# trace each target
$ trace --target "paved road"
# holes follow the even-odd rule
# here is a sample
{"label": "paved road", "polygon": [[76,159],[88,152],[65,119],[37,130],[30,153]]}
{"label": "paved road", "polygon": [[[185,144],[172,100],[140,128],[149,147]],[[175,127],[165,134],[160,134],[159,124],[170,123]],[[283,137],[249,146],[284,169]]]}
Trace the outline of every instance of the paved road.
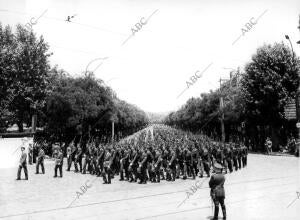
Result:
{"label": "paved road", "polygon": [[[194,180],[178,180],[174,182],[163,182],[159,184],[150,183],[142,185],[120,182],[115,177],[111,185],[102,185],[102,178],[95,178],[94,176],[77,174],[73,172],[64,172],[64,178],[53,178],[53,162],[49,161],[46,165],[46,174],[34,175],[34,166],[29,167],[29,181],[15,181],[16,175],[16,168],[0,169],[0,219],[7,219],[16,220],[23,219],[27,220],[42,219],[72,219],[76,220],[85,219],[91,220],[106,219],[192,219],[210,219],[212,212],[208,186],[206,178]],[[297,197],[296,191],[300,191],[300,168],[299,159],[292,157],[284,157],[257,155],[249,155],[249,162],[248,167],[231,174],[226,175],[226,201],[229,220],[242,219],[281,219],[299,219],[300,211],[300,201]],[[195,183],[200,188],[181,205],[186,198],[186,193]],[[80,187],[85,185],[89,186],[86,192],[79,196]],[[79,198],[75,198],[77,190]]]}

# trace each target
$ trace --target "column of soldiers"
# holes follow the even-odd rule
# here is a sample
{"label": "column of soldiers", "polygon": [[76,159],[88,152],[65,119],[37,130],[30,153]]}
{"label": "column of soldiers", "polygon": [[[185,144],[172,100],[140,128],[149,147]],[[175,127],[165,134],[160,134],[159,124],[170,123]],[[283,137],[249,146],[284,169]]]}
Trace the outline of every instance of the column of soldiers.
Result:
{"label": "column of soldiers", "polygon": [[154,127],[153,139],[148,137],[147,129],[132,138],[113,144],[101,144],[97,145],[92,141],[87,144],[84,152],[78,143],[77,148],[73,142],[67,147],[67,160],[68,162],[67,171],[69,171],[73,163],[75,171],[84,174],[88,173],[93,175],[102,176],[104,184],[111,184],[111,179],[118,175],[120,176],[120,181],[138,182],[140,184],[145,184],[149,181],[154,183],[158,183],[162,180],[173,181],[180,178],[185,179],[190,178],[195,179],[198,175],[201,179],[205,175],[210,178],[212,168],[215,162],[221,164],[225,173],[236,171],[247,165],[247,158],[248,152],[247,147],[241,144],[231,143],[222,144],[211,140],[205,136],[188,134],[178,130],[165,126]]}
{"label": "column of soldiers", "polygon": [[[247,158],[248,150],[243,144],[229,143],[223,144],[210,140],[207,136],[190,134],[167,126],[158,125],[154,127],[153,136],[149,135],[150,132],[146,129],[134,134],[134,135],[117,143],[109,144],[98,144],[94,141],[90,141],[83,147],[80,142],[75,145],[73,140],[66,150],[67,158],[67,171],[70,171],[73,164],[76,173],[89,174],[103,177],[103,184],[111,184],[111,179],[118,175],[120,181],[137,182],[140,184],[145,184],[149,181],[154,183],[158,183],[162,180],[171,181],[181,178],[185,180],[189,178],[195,179],[198,175],[201,179],[204,176],[210,177],[212,168],[215,163],[221,164],[225,173],[236,171],[247,165]],[[63,157],[62,149],[55,149],[53,155],[55,159],[54,177],[57,177],[58,170],[61,178],[62,177]],[[39,147],[36,163],[36,173],[39,173],[39,167],[41,166],[43,175],[45,173],[44,164],[45,153],[41,147]],[[27,167],[24,166],[24,154],[20,162],[20,169],[24,168],[27,175]]]}

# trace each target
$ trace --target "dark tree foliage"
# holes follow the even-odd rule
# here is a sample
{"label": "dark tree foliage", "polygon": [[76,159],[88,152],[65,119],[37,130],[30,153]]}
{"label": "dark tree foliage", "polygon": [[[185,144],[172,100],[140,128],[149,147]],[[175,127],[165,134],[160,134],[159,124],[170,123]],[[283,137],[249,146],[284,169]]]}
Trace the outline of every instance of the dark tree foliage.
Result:
{"label": "dark tree foliage", "polygon": [[25,122],[30,123],[30,115],[42,108],[45,103],[45,98],[47,94],[48,78],[48,73],[50,68],[48,59],[51,54],[47,52],[49,47],[41,36],[38,40],[34,33],[29,31],[21,25],[17,25],[15,34],[12,33],[10,26],[6,26],[4,30],[0,25],[0,36],[1,42],[0,51],[0,89],[1,93],[0,102],[0,110],[4,111],[10,117],[11,123],[18,123],[19,131],[23,131],[23,123]]}
{"label": "dark tree foliage", "polygon": [[[291,126],[291,122],[286,120],[284,116],[284,108],[287,102],[295,97],[299,81],[298,75],[300,70],[299,59],[289,48],[282,43],[276,43],[273,45],[265,45],[257,49],[251,60],[246,66],[243,75],[238,69],[230,80],[222,84],[221,88],[215,91],[208,93],[201,94],[199,98],[195,98],[189,99],[185,105],[179,110],[168,115],[165,121],[167,124],[196,132],[203,132],[215,138],[220,140],[221,133],[220,128],[220,119],[221,113],[224,113],[224,120],[226,135],[226,141],[235,140],[242,140],[253,146],[254,150],[264,150],[264,143],[266,136],[270,136],[276,149],[279,144],[284,145],[287,141],[286,137],[290,135],[294,130],[295,125]],[[224,108],[220,109],[220,97],[223,97],[224,103]]]}
{"label": "dark tree foliage", "polygon": [[51,143],[67,144],[74,139],[78,142],[84,143],[92,138],[101,138],[102,141],[110,141],[112,121],[115,123],[116,137],[120,138],[127,134],[132,133],[143,127],[148,123],[148,119],[145,113],[137,107],[119,99],[111,88],[105,85],[102,80],[95,78],[92,73],[88,72],[79,78],[72,77],[56,66],[51,69],[49,63],[48,59],[51,54],[48,51],[49,47],[42,37],[37,38],[33,32],[29,31],[21,25],[17,25],[15,33],[13,33],[10,26],[3,28],[0,22],[0,132],[5,132],[7,127],[13,124],[17,123],[20,132],[23,130],[23,123],[30,124],[32,115],[37,115],[39,129],[34,139],[48,147]]}
{"label": "dark tree foliage", "polygon": [[[248,129],[253,131],[253,133],[258,132],[264,136],[260,139],[263,139],[267,136],[271,136],[274,144],[277,147],[280,142],[279,138],[280,134],[280,129],[284,129],[286,120],[284,117],[284,107],[289,100],[295,97],[299,81],[299,59],[287,46],[282,43],[276,43],[273,45],[265,45],[259,48],[256,53],[252,58],[251,62],[246,65],[245,70],[245,74],[242,81],[242,94],[245,104],[246,125]],[[255,143],[262,147],[263,143]]]}
{"label": "dark tree foliage", "polygon": [[45,141],[53,143],[67,144],[73,140],[77,142],[85,143],[92,138],[98,137],[103,141],[108,141],[111,134],[111,122],[115,121],[115,132],[119,138],[131,132],[132,133],[147,124],[147,119],[145,113],[136,107],[118,99],[112,90],[108,87],[100,80],[95,78],[91,72],[82,77],[74,78],[66,74],[61,70],[53,67],[50,77],[52,91],[46,98],[47,103],[44,112],[45,128],[43,132],[40,136]]}

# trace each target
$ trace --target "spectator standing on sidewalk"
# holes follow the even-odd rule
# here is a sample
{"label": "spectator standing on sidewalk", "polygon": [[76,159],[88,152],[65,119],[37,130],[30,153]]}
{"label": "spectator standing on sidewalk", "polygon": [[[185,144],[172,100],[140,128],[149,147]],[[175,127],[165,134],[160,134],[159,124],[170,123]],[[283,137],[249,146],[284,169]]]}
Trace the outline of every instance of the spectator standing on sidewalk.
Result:
{"label": "spectator standing on sidewalk", "polygon": [[269,155],[272,153],[272,142],[268,136],[265,143],[265,144],[267,152]]}
{"label": "spectator standing on sidewalk", "polygon": [[28,149],[28,161],[29,165],[32,165],[33,161],[33,146],[30,142]]}
{"label": "spectator standing on sidewalk", "polygon": [[25,180],[28,180],[28,176],[27,163],[27,154],[23,151],[25,151],[25,147],[22,146],[21,149],[22,152],[21,155],[18,171],[17,176],[17,180],[21,180],[21,171],[23,167],[25,175]]}

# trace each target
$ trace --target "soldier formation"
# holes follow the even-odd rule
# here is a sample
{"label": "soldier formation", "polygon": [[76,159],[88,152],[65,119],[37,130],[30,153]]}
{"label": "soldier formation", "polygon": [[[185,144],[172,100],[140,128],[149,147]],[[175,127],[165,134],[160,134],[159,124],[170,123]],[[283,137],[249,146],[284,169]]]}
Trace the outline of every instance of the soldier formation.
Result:
{"label": "soldier formation", "polygon": [[[73,164],[76,173],[89,174],[98,176],[103,178],[103,184],[110,184],[112,178],[119,175],[120,181],[137,182],[140,184],[145,184],[149,181],[154,183],[158,183],[162,180],[171,181],[181,178],[185,180],[189,178],[194,179],[198,176],[201,178],[205,175],[209,178],[215,162],[222,165],[225,173],[240,169],[247,165],[247,158],[248,150],[243,144],[229,143],[224,144],[213,141],[206,136],[202,135],[195,135],[163,125],[153,125],[151,129],[147,128],[140,131],[116,143],[100,144],[96,144],[96,141],[90,141],[85,145],[79,143],[75,144],[73,140],[66,149],[67,159],[67,171],[70,171]],[[60,177],[62,177],[63,157],[62,149],[55,149],[53,155],[55,159],[54,177],[57,177],[57,170],[60,170]],[[39,151],[36,166],[36,173],[39,173],[39,167],[40,165],[44,174],[44,161],[45,153],[41,147]]]}
{"label": "soldier formation", "polygon": [[212,168],[216,162],[222,165],[225,173],[240,169],[247,165],[247,158],[248,150],[244,145],[240,144],[228,143],[224,144],[212,141],[207,136],[199,135],[195,135],[165,126],[159,125],[155,125],[152,130],[145,129],[122,141],[112,144],[97,144],[92,141],[87,144],[84,151],[78,143],[76,147],[73,141],[67,149],[67,156],[68,166],[67,170],[69,172],[73,163],[76,172],[84,174],[88,173],[93,175],[102,176],[104,184],[110,184],[112,178],[119,175],[121,181],[137,182],[140,184],[145,184],[149,181],[154,183],[158,183],[162,180],[173,181],[180,178],[185,179],[190,178],[194,179],[198,176],[202,178],[205,175],[210,178]]}

